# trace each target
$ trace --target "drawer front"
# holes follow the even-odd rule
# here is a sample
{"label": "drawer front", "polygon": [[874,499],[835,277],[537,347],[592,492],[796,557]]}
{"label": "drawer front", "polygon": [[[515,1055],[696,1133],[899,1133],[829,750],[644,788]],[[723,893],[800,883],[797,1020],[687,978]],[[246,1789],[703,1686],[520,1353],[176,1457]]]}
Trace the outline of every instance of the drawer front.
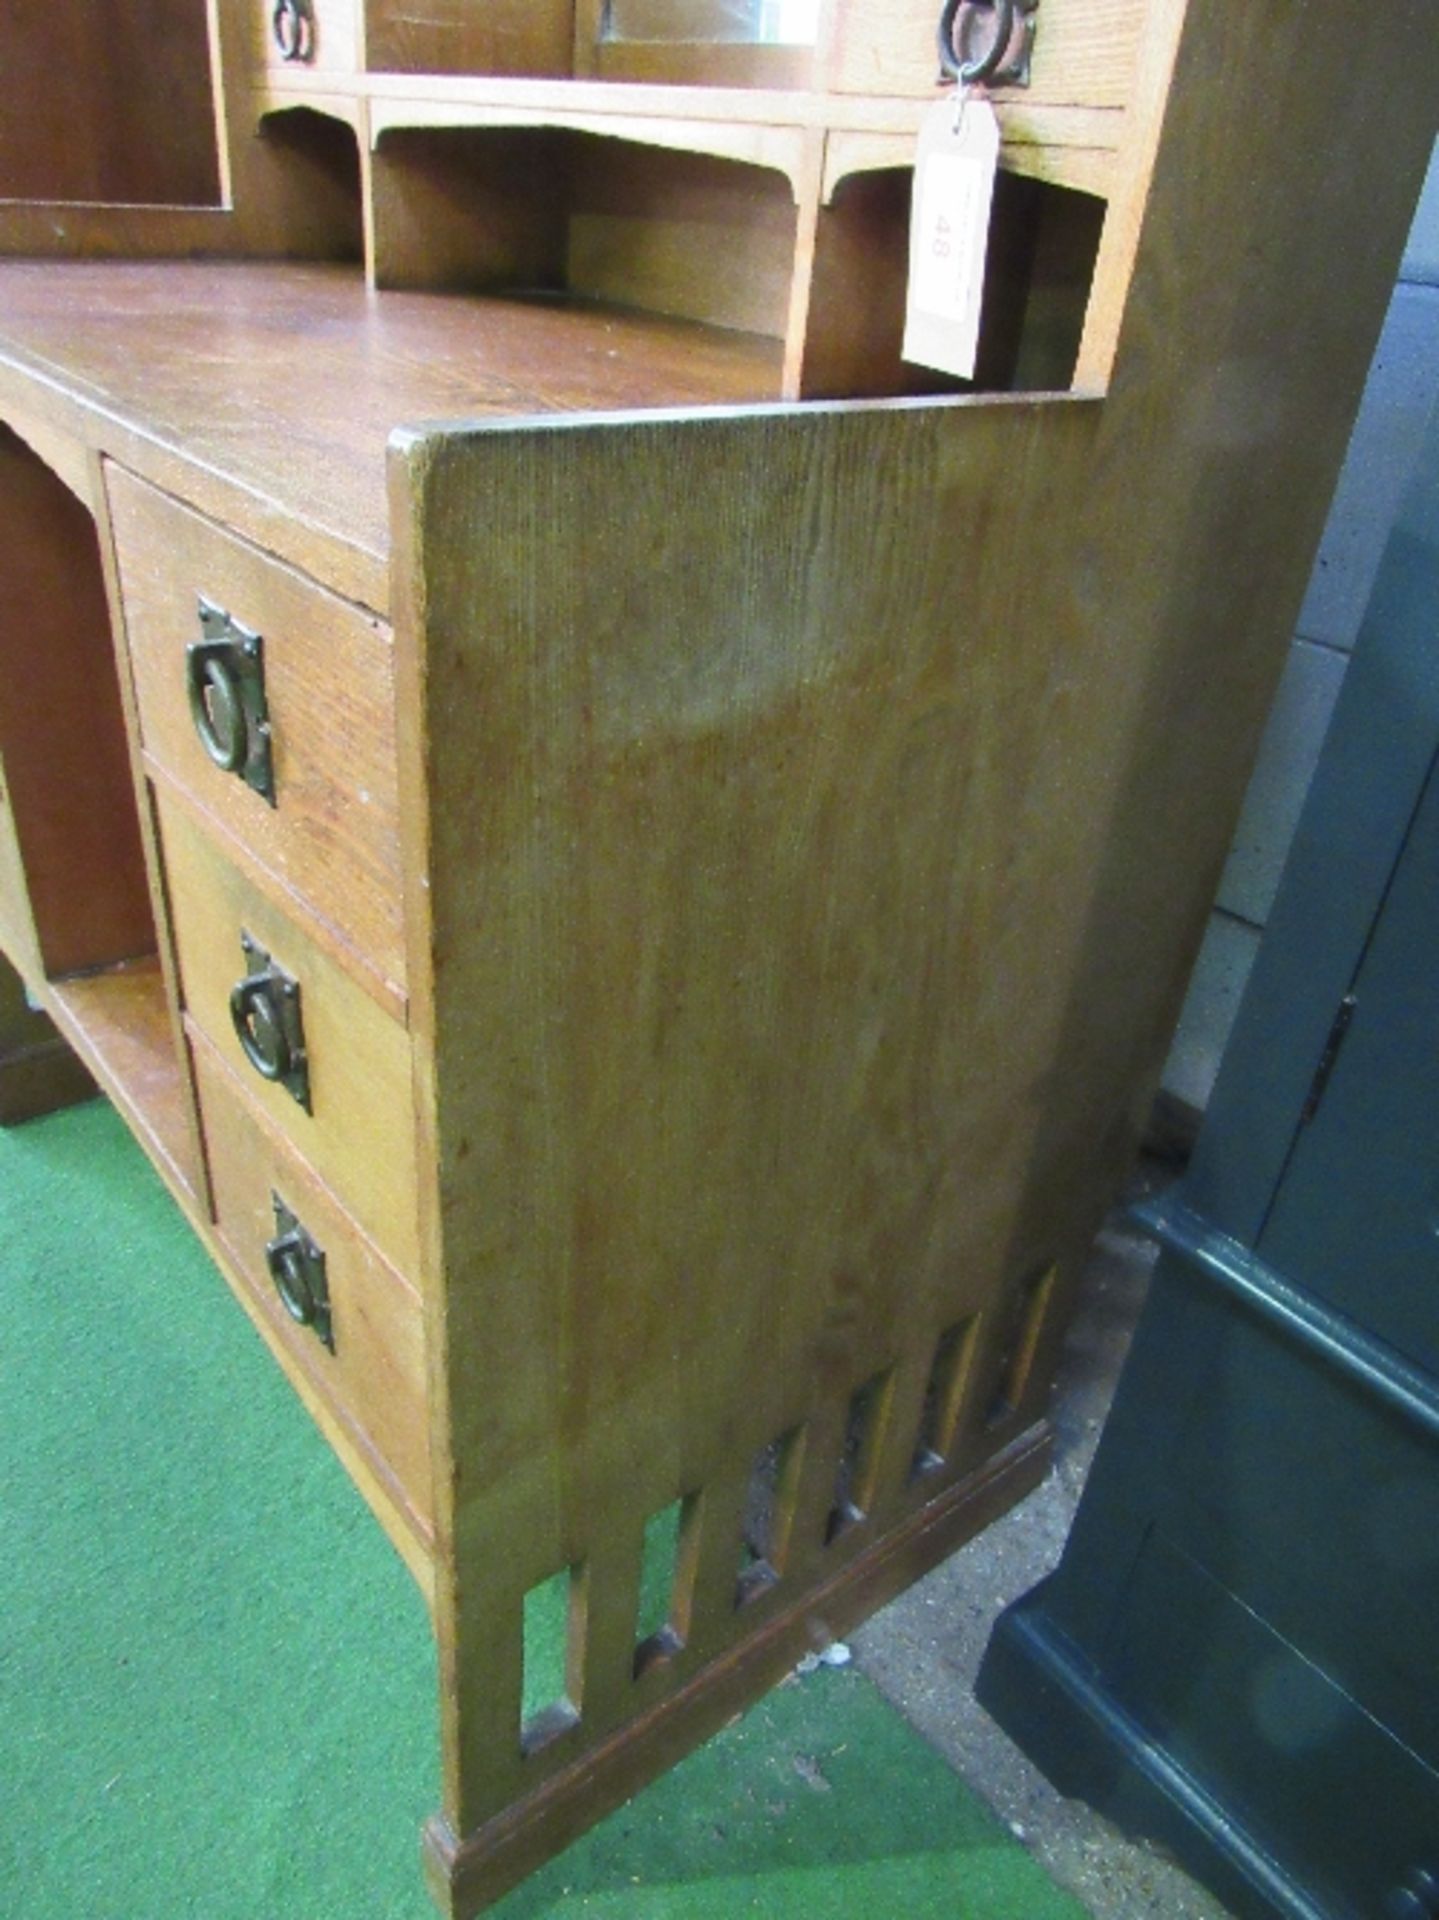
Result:
{"label": "drawer front", "polygon": [[[149,758],[233,834],[255,867],[301,901],[317,921],[316,935],[360,977],[404,985],[391,645],[386,625],[112,466],[107,475],[126,633],[133,669],[143,744]],[[257,745],[253,714],[264,709],[273,804],[250,778],[265,780],[259,749],[233,769],[219,764],[203,741],[192,702],[192,678],[198,685],[213,749],[233,738]],[[259,637],[259,654],[240,657],[246,635]],[[211,609],[201,624],[200,600]]]}
{"label": "drawer front", "polygon": [[[396,1267],[409,1278],[417,1275],[416,1162],[408,1034],[211,844],[181,801],[159,794],[158,814],[179,964],[181,994],[187,1017],[210,1042],[259,1110],[293,1145]],[[282,1000],[274,1018],[298,1023],[300,1044],[284,1041],[289,1066],[302,1054],[303,1087],[294,1072],[266,1078],[246,1051],[235,1022],[237,988],[267,973],[271,984],[286,980],[296,989],[286,1000],[276,984],[241,996],[250,1043],[276,1063],[281,1050],[263,1000]]]}
{"label": "drawer front", "polygon": [[[1293,1642],[1259,1609],[1247,1580],[1237,1596],[1164,1536],[1163,1523],[1149,1531],[1116,1618],[1111,1684],[1114,1697],[1159,1741],[1161,1751],[1211,1796],[1211,1804],[1240,1818],[1249,1836],[1311,1899],[1288,1909],[1339,1915],[1423,1915],[1434,1910],[1423,1897],[1439,1872],[1439,1775],[1430,1764],[1434,1748],[1415,1749],[1315,1657],[1315,1648]],[[1348,1543],[1369,1564],[1376,1600],[1395,1582],[1373,1552],[1372,1537]],[[1382,1644],[1385,1630],[1381,1612],[1370,1629]],[[1331,1552],[1345,1552],[1341,1537],[1331,1539]],[[1225,1466],[1240,1466],[1232,1446]],[[1228,1564],[1243,1569],[1242,1549]]]}
{"label": "drawer front", "polygon": [[[418,1531],[428,1535],[431,1511],[431,1479],[425,1407],[423,1333],[419,1297],[390,1267],[292,1151],[256,1120],[229,1071],[201,1037],[193,1045],[218,1234],[236,1271],[291,1363],[319,1390]],[[308,1268],[296,1282],[285,1240],[297,1235],[323,1255],[323,1285]]]}
{"label": "drawer front", "polygon": [[[1145,0],[1043,0],[1036,12],[1030,84],[1024,89],[1001,89],[995,97],[1018,108],[1052,105],[1123,108],[1133,92]],[[923,0],[841,0],[836,16],[834,56],[829,84],[842,92],[933,97],[938,66],[934,41],[941,8]],[[970,58],[978,58],[990,46],[989,7],[977,12]]]}
{"label": "drawer front", "polygon": [[299,75],[316,72],[353,74],[359,70],[359,12],[361,0],[251,0],[251,41],[256,67],[275,73]]}

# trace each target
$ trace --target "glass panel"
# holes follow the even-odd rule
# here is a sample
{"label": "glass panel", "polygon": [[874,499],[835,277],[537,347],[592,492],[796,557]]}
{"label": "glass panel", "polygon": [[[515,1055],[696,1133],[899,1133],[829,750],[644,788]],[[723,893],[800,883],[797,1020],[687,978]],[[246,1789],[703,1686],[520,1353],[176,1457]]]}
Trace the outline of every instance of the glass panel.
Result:
{"label": "glass panel", "polygon": [[608,0],[602,39],[608,41],[813,46],[817,36],[820,0]]}

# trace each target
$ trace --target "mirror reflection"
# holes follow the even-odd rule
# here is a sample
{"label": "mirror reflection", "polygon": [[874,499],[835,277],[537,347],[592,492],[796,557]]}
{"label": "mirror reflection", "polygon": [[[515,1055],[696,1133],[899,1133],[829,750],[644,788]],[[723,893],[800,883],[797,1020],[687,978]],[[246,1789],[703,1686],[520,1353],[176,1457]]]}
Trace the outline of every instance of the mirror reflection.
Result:
{"label": "mirror reflection", "polygon": [[609,41],[728,43],[801,46],[814,44],[817,35],[820,0],[608,0],[603,38]]}

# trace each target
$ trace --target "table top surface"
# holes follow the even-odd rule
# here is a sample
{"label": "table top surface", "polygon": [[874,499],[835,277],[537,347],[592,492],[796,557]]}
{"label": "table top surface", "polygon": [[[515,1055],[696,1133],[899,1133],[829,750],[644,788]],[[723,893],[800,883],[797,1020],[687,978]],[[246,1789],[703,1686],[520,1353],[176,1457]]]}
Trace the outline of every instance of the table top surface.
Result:
{"label": "table top surface", "polygon": [[189,261],[154,263],[0,261],[0,415],[40,413],[54,430],[111,455],[383,612],[389,542],[384,448],[395,427],[571,413],[772,401],[778,394],[781,343],[759,336],[541,295],[524,299],[366,290],[358,269],[338,266]]}

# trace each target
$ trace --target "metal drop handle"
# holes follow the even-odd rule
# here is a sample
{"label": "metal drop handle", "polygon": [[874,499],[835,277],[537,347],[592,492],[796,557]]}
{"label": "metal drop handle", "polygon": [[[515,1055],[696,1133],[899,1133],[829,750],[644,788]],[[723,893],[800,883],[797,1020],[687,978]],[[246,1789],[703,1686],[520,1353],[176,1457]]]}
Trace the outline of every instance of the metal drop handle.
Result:
{"label": "metal drop handle", "polygon": [[193,725],[203,750],[217,767],[240,778],[271,805],[276,805],[271,750],[271,736],[264,676],[263,638],[238,623],[225,611],[201,597],[198,607],[202,638],[187,647],[185,664],[187,695]]}
{"label": "metal drop handle", "polygon": [[252,1065],[263,1078],[280,1082],[291,1068],[292,1060],[279,1000],[280,989],[273,978],[264,974],[243,979],[232,991],[230,1003],[232,1020],[243,1050]]}
{"label": "metal drop handle", "polygon": [[278,50],[287,62],[312,62],[315,54],[316,26],[311,0],[276,0],[272,16],[272,31]]}
{"label": "metal drop handle", "polygon": [[237,681],[225,647],[217,644],[195,643],[187,651],[187,678],[192,716],[199,739],[210,759],[224,771],[239,772],[244,766],[248,750],[248,728]]}
{"label": "metal drop handle", "polygon": [[325,1254],[279,1195],[271,1193],[277,1233],[265,1246],[266,1265],[286,1313],[299,1325],[309,1327],[330,1350],[334,1351],[333,1315],[329,1296]]}
{"label": "metal drop handle", "polygon": [[241,934],[241,945],[249,971],[232,989],[228,1006],[238,1043],[253,1068],[264,1079],[284,1085],[299,1104],[310,1111],[308,1056],[305,1044],[298,982],[272,961],[268,953],[246,933]]}
{"label": "metal drop handle", "polygon": [[[942,78],[953,80],[963,87],[985,84],[1028,86],[1034,27],[1032,18],[1039,0],[944,0],[937,31],[937,42]],[[971,20],[981,12],[993,12],[993,30],[984,47],[976,54],[966,58],[969,38],[960,14]]]}

